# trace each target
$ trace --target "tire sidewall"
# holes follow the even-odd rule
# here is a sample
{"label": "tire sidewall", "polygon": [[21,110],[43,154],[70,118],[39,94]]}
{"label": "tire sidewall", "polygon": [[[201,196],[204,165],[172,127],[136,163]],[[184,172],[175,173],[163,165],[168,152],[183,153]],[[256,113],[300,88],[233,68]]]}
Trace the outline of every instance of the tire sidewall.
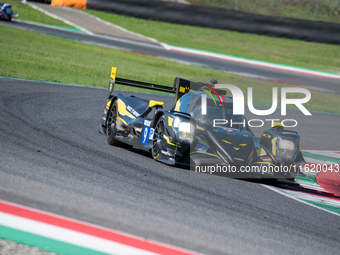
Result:
{"label": "tire sidewall", "polygon": [[[106,134],[107,140],[109,144],[115,146],[119,144],[120,142],[115,139],[116,134],[117,130],[116,127],[118,111],[118,107],[116,102],[113,102],[112,106],[111,106],[109,111],[108,114],[106,125]],[[115,114],[115,122],[116,122],[113,128],[113,130],[111,130],[111,135],[109,135],[109,121],[111,117],[111,115],[110,117],[112,111],[115,111],[114,116]]]}
{"label": "tire sidewall", "polygon": [[[155,154],[153,145],[154,141],[153,140],[151,151],[152,157],[156,160],[158,159],[162,146],[162,142],[160,143],[160,147],[158,153],[156,153]],[[165,124],[165,120],[164,122],[165,118],[163,114],[157,121],[156,125],[155,126],[155,130],[161,121],[162,123],[163,121],[163,132],[164,134]]]}

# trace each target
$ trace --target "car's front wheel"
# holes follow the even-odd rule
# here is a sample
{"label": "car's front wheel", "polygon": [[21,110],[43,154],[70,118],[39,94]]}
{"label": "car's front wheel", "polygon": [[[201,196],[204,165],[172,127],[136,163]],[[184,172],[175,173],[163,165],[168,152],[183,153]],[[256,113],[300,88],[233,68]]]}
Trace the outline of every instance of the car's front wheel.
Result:
{"label": "car's front wheel", "polygon": [[117,142],[115,135],[116,137],[117,130],[116,125],[117,121],[117,117],[118,107],[116,103],[117,102],[115,102],[110,109],[108,115],[106,123],[106,134],[107,140],[110,145],[116,146],[120,144],[122,143],[118,141]]}
{"label": "car's front wheel", "polygon": [[159,158],[158,157],[162,147],[162,144],[164,141],[163,137],[164,133],[165,126],[164,121],[164,116],[160,117],[156,125],[154,130],[154,134],[152,142],[152,150],[151,148],[152,156],[155,159]]}

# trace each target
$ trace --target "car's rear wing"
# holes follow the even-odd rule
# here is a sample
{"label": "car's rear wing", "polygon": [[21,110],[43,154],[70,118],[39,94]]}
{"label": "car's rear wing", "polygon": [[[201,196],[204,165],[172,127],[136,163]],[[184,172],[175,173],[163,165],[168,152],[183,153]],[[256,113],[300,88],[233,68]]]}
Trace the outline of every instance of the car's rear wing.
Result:
{"label": "car's rear wing", "polygon": [[115,84],[141,88],[146,89],[163,92],[175,94],[174,105],[177,101],[181,97],[188,92],[200,90],[205,87],[216,92],[221,95],[225,95],[226,92],[222,90],[213,89],[213,85],[203,83],[195,82],[188,80],[182,78],[176,77],[174,81],[173,87],[149,83],[138,81],[127,79],[116,77],[117,73],[117,67],[112,67],[111,71],[109,87],[108,93],[108,97],[110,97],[114,88]]}
{"label": "car's rear wing", "polygon": [[109,87],[108,96],[109,98],[114,88],[115,84],[128,86],[141,88],[146,89],[148,89],[163,92],[176,94],[176,88],[167,86],[149,83],[138,81],[116,77],[117,69],[116,67],[112,67],[111,71]]}

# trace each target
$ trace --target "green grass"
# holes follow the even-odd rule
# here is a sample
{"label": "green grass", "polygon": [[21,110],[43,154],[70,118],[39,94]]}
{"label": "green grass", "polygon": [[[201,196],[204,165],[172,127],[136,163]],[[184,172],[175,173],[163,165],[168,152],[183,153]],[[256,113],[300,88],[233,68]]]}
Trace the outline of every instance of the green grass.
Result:
{"label": "green grass", "polygon": [[44,14],[41,12],[30,7],[29,5],[21,3],[21,1],[15,0],[5,0],[4,2],[8,3],[12,5],[13,12],[18,13],[19,15],[17,19],[19,20],[23,20],[36,22],[45,24],[50,25],[67,27],[71,27],[65,23],[61,21]]}
{"label": "green grass", "polygon": [[[318,12],[316,18],[315,15],[316,0],[273,0],[274,4],[272,9],[271,6],[272,0],[238,0],[238,10],[246,12],[259,14],[276,16],[283,17],[288,17],[302,19],[313,20],[317,20],[329,22],[335,22],[340,23],[340,3],[336,0],[323,0],[319,2],[319,7]],[[186,0],[190,3],[196,5],[205,6],[228,9],[235,9],[235,0]]]}
{"label": "green grass", "polygon": [[[255,104],[271,105],[271,87],[280,87],[285,85],[236,76],[215,70],[173,62],[162,58],[86,44],[66,39],[38,33],[0,26],[1,33],[8,36],[0,37],[0,59],[6,59],[0,63],[0,76],[12,77],[87,85],[107,88],[108,84],[110,71],[112,66],[118,67],[118,77],[133,79],[165,85],[172,86],[174,78],[178,76],[188,79],[192,79],[207,82],[213,77],[219,79],[220,83],[230,83],[239,87],[245,92],[248,86],[254,88]],[[333,106],[339,103],[339,96],[325,93],[312,92],[312,100],[306,106],[308,110],[313,110],[340,113],[340,109]]]}
{"label": "green grass", "polygon": [[156,39],[162,42],[173,45],[215,52],[247,58],[300,67],[330,72],[336,73],[340,73],[340,46],[327,44],[309,42],[251,34],[215,29],[181,25],[155,21],[140,19],[90,10],[85,11],[107,21],[123,27],[127,29]]}
{"label": "green grass", "polygon": [[[120,15],[115,15],[97,11],[87,10],[87,12],[113,23],[135,32],[140,33],[158,40],[172,45],[199,49],[247,58],[300,67],[336,73],[340,73],[340,45],[333,45],[270,37],[252,34],[243,33],[214,29],[180,25],[134,18]],[[14,0],[8,0],[13,6],[13,10],[19,13],[20,19],[38,22],[46,24],[61,26],[68,26],[64,23],[54,19],[26,5]]]}

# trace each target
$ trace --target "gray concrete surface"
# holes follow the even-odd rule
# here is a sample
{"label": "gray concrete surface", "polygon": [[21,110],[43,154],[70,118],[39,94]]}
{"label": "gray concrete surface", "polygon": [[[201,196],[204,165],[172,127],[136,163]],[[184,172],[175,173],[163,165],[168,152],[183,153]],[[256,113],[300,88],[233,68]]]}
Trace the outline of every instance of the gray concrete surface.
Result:
{"label": "gray concrete surface", "polygon": [[[0,106],[2,118],[0,142],[1,141],[0,198],[99,224],[142,236],[211,254],[272,254],[276,253],[285,254],[335,254],[339,249],[338,228],[338,220],[332,216],[265,190],[258,185],[242,181],[217,178],[193,178],[181,169],[169,167],[156,162],[137,150],[108,147],[105,142],[105,137],[97,135],[97,125],[100,121],[102,106],[107,91],[61,87],[56,85],[25,82],[1,79],[0,86],[3,95]],[[306,120],[300,116],[304,129],[298,131],[304,138],[303,149],[326,146],[337,147],[338,138],[331,142],[325,139],[324,133],[330,132],[337,122],[337,116],[319,113],[315,113],[314,118]],[[8,255],[21,254],[41,255],[50,254],[35,248],[0,239],[0,254]],[[42,155],[36,154],[36,148],[44,148]],[[23,91],[23,95],[18,98],[17,91]],[[291,112],[294,117],[299,113]],[[86,109],[80,107],[89,104]],[[79,131],[79,123],[83,127]]]}
{"label": "gray concrete surface", "polygon": [[[107,94],[107,90],[4,78],[0,78],[0,195],[1,199],[125,232],[207,254],[337,254],[340,249],[339,228],[339,217],[273,192],[257,183],[233,179],[194,173],[181,168],[171,167],[153,160],[150,155],[139,150],[108,146],[105,136],[99,134],[98,130]],[[304,141],[307,133],[328,132],[323,124],[311,125],[311,130],[301,130],[301,136]],[[321,137],[315,137],[314,141],[308,141],[302,145],[303,149],[313,148],[326,141]],[[167,109],[172,103],[172,97],[157,96],[157,100],[164,101]],[[289,111],[287,118],[298,117],[297,111]],[[322,114],[316,113],[312,118],[317,124]],[[154,99],[153,95],[139,94],[143,98]],[[323,116],[330,121],[337,122],[327,114]],[[306,126],[306,122],[301,118],[301,127]]]}
{"label": "gray concrete surface", "polygon": [[86,13],[80,10],[68,7],[54,6],[49,5],[35,2],[29,2],[30,5],[37,8],[47,14],[49,14],[56,18],[58,17],[67,23],[88,32],[92,33],[112,36],[127,39],[145,42],[150,43],[157,43],[157,41],[151,38],[129,31],[125,29],[102,20],[92,15]]}

